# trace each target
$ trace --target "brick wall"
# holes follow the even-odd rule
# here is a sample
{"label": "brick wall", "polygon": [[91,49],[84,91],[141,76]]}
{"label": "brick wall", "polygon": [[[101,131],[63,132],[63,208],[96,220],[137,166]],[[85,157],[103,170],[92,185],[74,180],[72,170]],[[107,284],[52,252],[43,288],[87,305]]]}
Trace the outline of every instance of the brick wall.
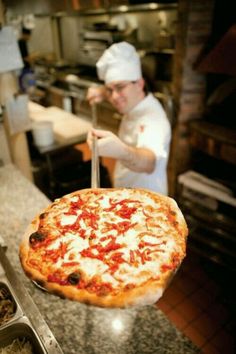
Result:
{"label": "brick wall", "polygon": [[205,76],[198,73],[193,67],[197,59],[204,48],[211,33],[213,16],[214,0],[179,0],[179,13],[176,34],[176,47],[173,80],[173,90],[174,98],[177,108],[177,115],[176,124],[173,131],[173,135],[169,165],[169,183],[170,195],[175,196],[177,176],[188,169],[190,161],[191,151],[188,138],[187,122],[193,119],[200,118],[204,109],[206,85]]}

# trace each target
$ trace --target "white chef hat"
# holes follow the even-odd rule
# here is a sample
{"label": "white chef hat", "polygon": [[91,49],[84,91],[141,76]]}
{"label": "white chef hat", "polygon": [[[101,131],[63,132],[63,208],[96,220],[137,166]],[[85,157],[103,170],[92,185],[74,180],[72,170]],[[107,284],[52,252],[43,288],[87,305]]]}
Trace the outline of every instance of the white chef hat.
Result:
{"label": "white chef hat", "polygon": [[99,78],[107,83],[114,81],[128,80],[129,81],[136,81],[142,77],[140,59],[138,54],[134,47],[130,44],[126,42],[121,42],[112,45],[105,51],[96,64],[98,76]]}

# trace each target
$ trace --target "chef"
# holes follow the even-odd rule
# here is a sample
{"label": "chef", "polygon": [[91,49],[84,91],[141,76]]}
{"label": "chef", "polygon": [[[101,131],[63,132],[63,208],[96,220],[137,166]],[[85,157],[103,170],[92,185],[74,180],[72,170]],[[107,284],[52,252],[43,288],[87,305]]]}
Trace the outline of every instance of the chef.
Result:
{"label": "chef", "polygon": [[169,122],[165,113],[159,101],[150,93],[146,92],[145,86],[145,82],[142,76],[140,59],[138,54],[133,46],[126,42],[121,42],[112,45],[106,50],[96,64],[99,79],[104,80],[104,86],[90,87],[87,94],[88,101],[92,104],[107,100],[111,103],[116,110],[123,115],[118,134],[118,136],[109,131],[96,129],[92,129],[88,134],[87,142],[91,149],[92,137],[94,134],[98,139],[98,155],[116,159],[116,163],[114,173],[114,187],[146,188],[164,194],[168,195],[167,170],[167,166],[171,136],[171,130]]}
{"label": "chef", "polygon": [[35,53],[29,54],[28,47],[28,43],[31,37],[31,29],[30,29],[23,27],[22,30],[21,36],[18,41],[18,43],[23,62],[24,66],[20,74],[19,79],[19,84],[22,91],[24,92],[35,87],[35,77],[32,65],[37,56]]}

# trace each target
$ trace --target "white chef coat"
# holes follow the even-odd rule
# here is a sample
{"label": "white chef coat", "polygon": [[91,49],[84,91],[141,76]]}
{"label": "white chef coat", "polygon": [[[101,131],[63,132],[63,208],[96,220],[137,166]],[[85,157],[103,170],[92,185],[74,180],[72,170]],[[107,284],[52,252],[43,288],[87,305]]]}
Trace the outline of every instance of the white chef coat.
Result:
{"label": "white chef coat", "polygon": [[158,100],[150,93],[140,102],[122,119],[118,134],[121,140],[130,146],[142,148],[147,148],[153,151],[156,157],[156,162],[154,171],[151,173],[143,173],[131,171],[128,167],[124,166],[121,161],[117,160],[114,173],[114,187],[146,188],[166,195],[168,194],[167,171],[166,172],[169,153],[169,147],[171,136],[171,129],[170,124],[163,108]]}

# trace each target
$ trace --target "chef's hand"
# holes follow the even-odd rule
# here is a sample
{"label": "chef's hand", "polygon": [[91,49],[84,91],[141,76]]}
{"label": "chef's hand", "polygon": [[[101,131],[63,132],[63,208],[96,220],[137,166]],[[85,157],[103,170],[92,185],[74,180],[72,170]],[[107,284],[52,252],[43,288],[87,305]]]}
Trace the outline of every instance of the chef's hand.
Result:
{"label": "chef's hand", "polygon": [[153,151],[149,149],[145,148],[138,148],[127,145],[120,140],[116,135],[109,131],[103,130],[92,129],[88,134],[87,138],[87,142],[91,150],[93,136],[95,136],[99,139],[97,140],[98,154],[99,156],[110,157],[110,158],[119,159],[123,164],[125,166],[131,170],[136,172],[153,173],[156,163],[156,157]]}
{"label": "chef's hand", "polygon": [[106,90],[104,86],[92,86],[88,89],[87,93],[86,98],[89,102],[90,104],[99,103],[103,101],[106,97]]}
{"label": "chef's hand", "polygon": [[116,135],[109,131],[104,130],[92,129],[88,134],[87,138],[87,142],[91,150],[93,136],[96,136],[98,138],[97,141],[98,155],[101,156],[108,157],[116,159],[122,159],[126,158],[127,154],[128,146],[121,141]]}

